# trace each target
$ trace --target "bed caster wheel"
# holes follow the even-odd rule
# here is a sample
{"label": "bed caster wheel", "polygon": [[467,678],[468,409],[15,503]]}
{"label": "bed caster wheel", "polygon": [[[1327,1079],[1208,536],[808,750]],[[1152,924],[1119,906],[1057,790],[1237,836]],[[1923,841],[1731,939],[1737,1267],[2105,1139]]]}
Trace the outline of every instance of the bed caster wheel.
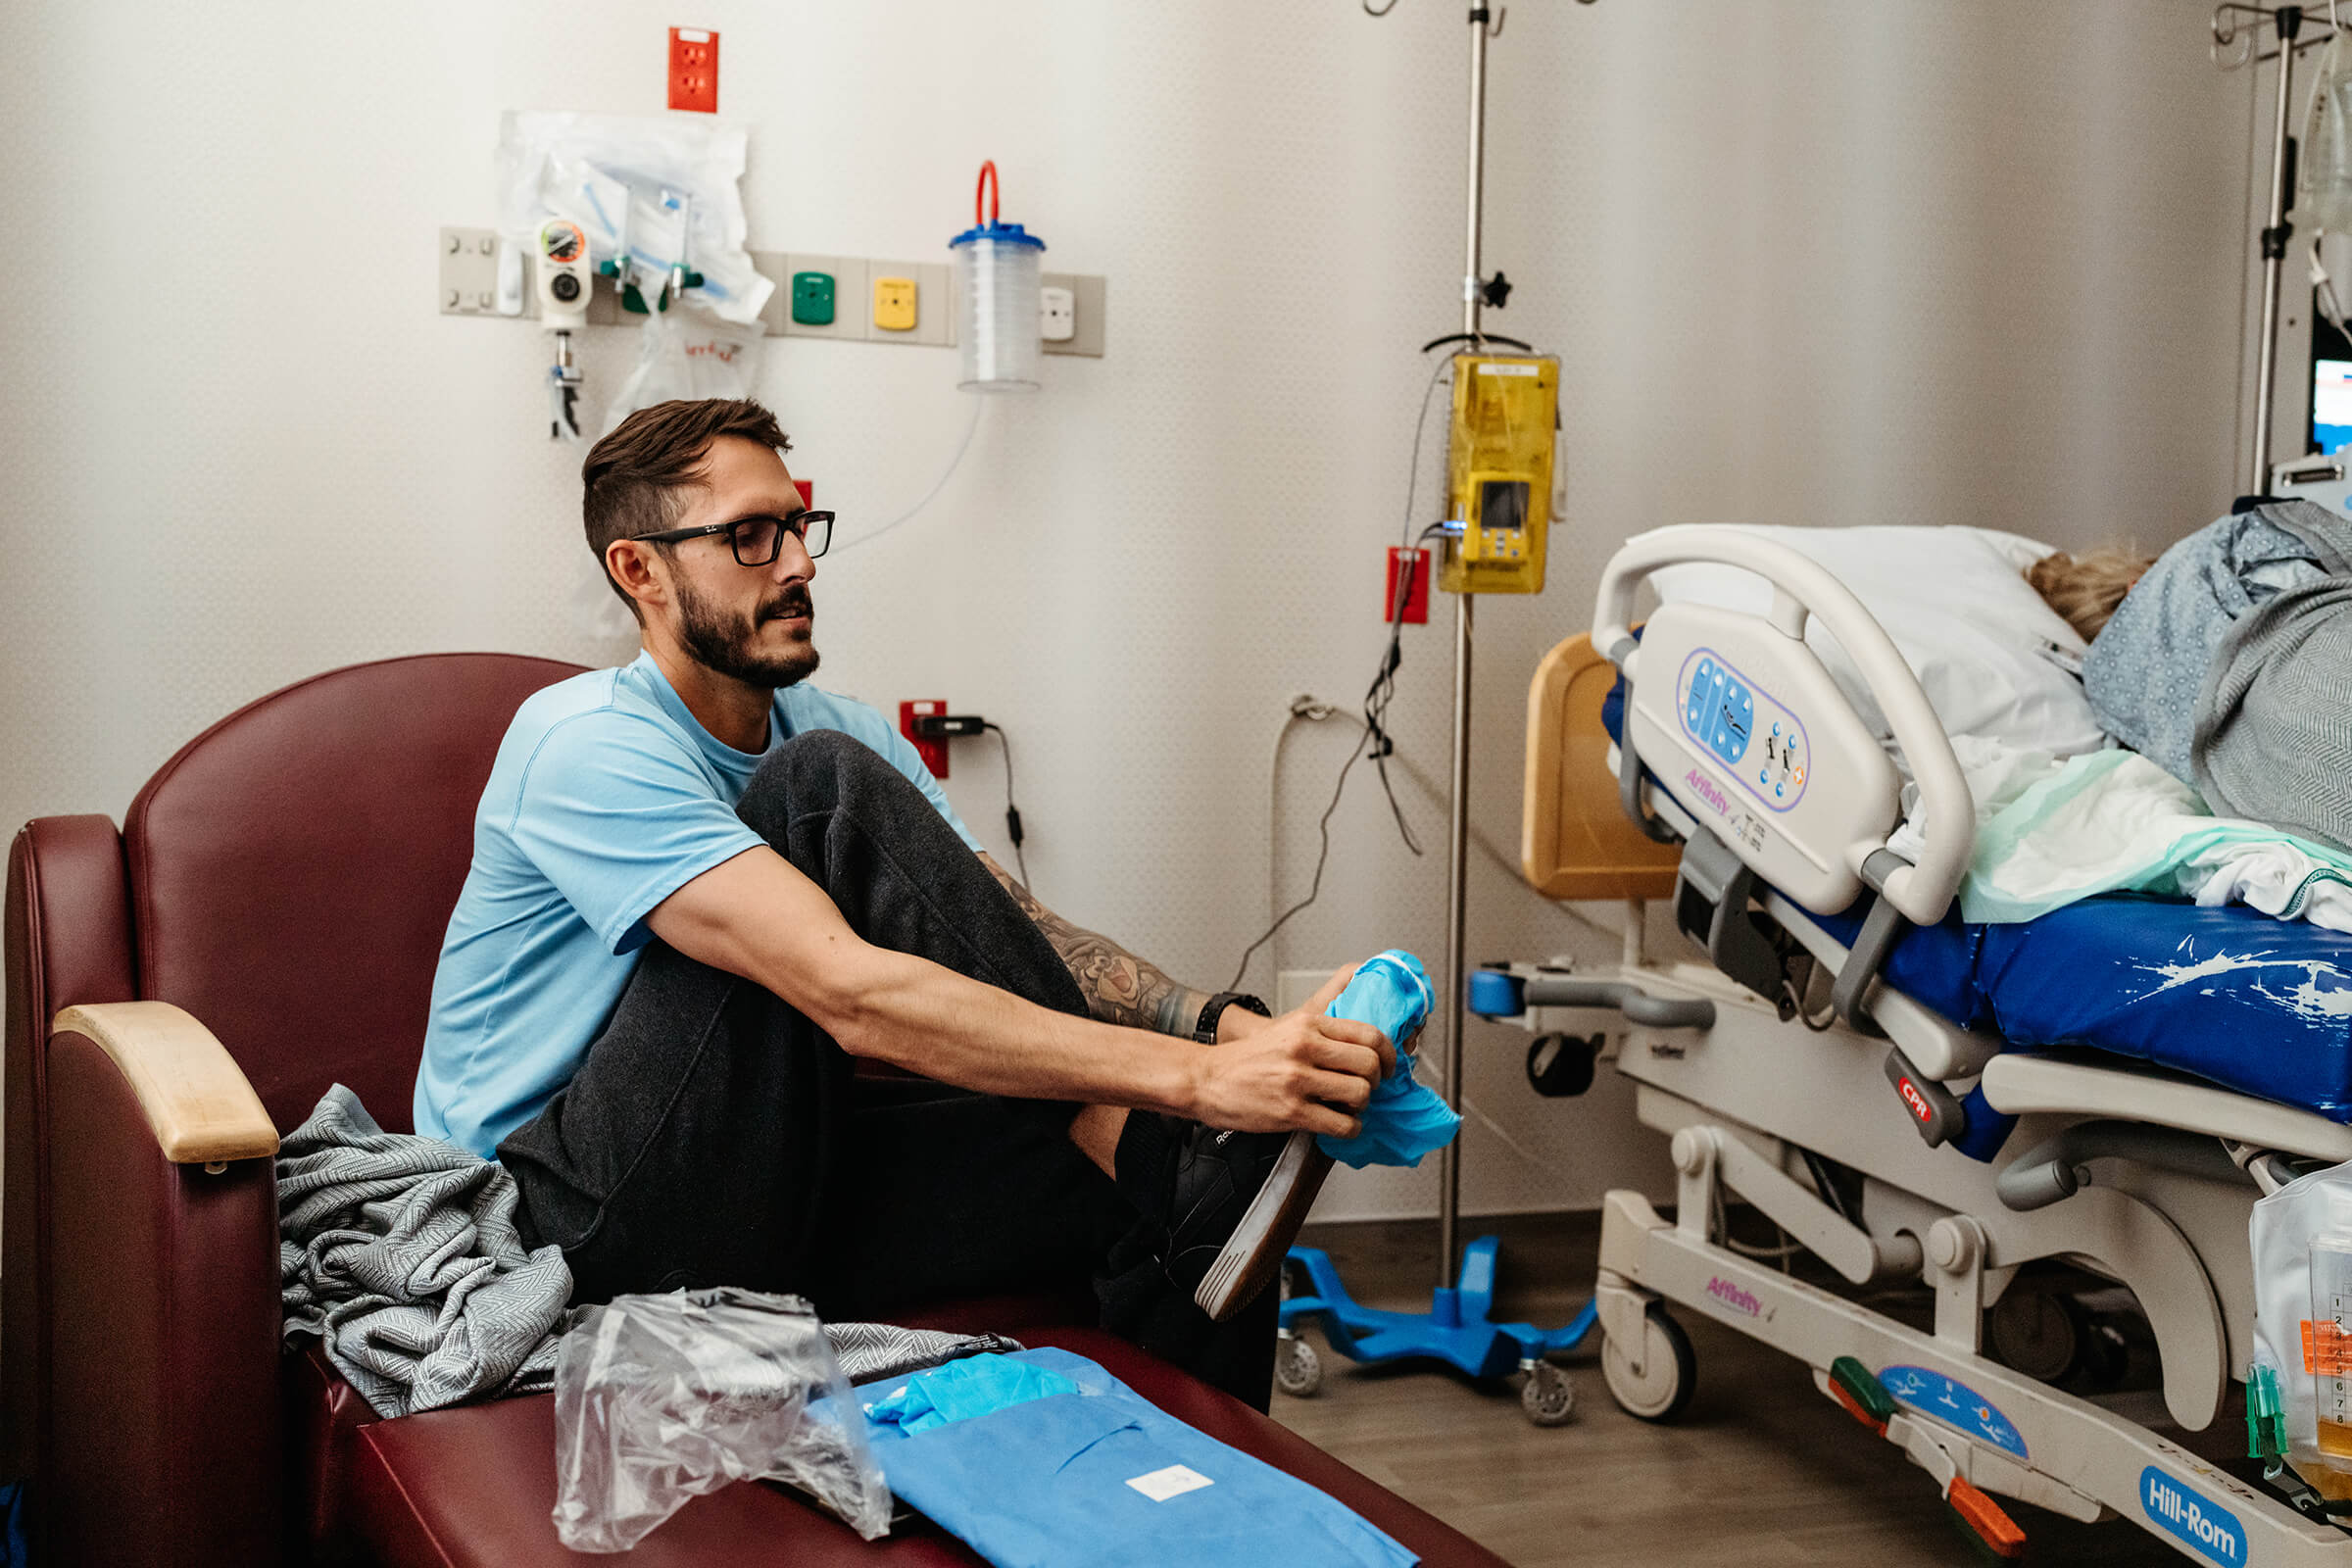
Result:
{"label": "bed caster wheel", "polygon": [[1695,1390],[1695,1353],[1687,1333],[1654,1301],[1644,1312],[1641,1345],[1629,1348],[1612,1336],[1604,1337],[1601,1354],[1602,1377],[1613,1398],[1629,1414],[1645,1421],[1666,1422],[1681,1414]]}
{"label": "bed caster wheel", "polygon": [[1303,1398],[1313,1396],[1322,1386],[1323,1372],[1320,1357],[1311,1345],[1295,1335],[1284,1334],[1278,1342],[1273,1374],[1276,1387],[1287,1396]]}
{"label": "bed caster wheel", "polygon": [[1995,1359],[2028,1376],[2048,1384],[2059,1384],[2085,1364],[2093,1333],[2089,1315],[2073,1297],[2045,1291],[2012,1290],[1985,1312],[1985,1344]]}
{"label": "bed caster wheel", "polygon": [[2081,1366],[2094,1389],[2103,1391],[2115,1389],[2123,1382],[2130,1365],[2130,1348],[2124,1333],[2110,1322],[2094,1317],[2084,1340]]}
{"label": "bed caster wheel", "polygon": [[1538,1360],[1528,1368],[1520,1393],[1523,1411],[1530,1422],[1540,1428],[1563,1425],[1570,1419],[1574,1405],[1574,1388],[1564,1370],[1546,1361]]}

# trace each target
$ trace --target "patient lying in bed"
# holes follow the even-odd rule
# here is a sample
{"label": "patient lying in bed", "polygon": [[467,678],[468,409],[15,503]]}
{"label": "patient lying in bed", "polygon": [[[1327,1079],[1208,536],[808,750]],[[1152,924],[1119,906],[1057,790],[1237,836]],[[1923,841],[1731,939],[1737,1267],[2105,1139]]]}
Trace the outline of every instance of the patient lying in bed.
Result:
{"label": "patient lying in bed", "polygon": [[2217,814],[2249,818],[2343,847],[2352,846],[2352,519],[2305,501],[2272,502],[2218,520],[2152,560],[2114,549],[2081,559],[2052,554],[2027,569],[2028,581],[2091,644],[2083,662],[2084,690],[2103,729],[2196,790]]}
{"label": "patient lying in bed", "polygon": [[[1895,642],[1945,728],[1977,808],[1976,851],[1959,898],[1962,917],[1975,922],[2021,922],[2101,893],[2130,891],[2253,907],[2274,916],[2352,932],[2352,856],[2335,833],[2282,830],[2261,806],[2209,804],[2188,776],[2162,765],[2169,718],[2187,754],[2203,673],[2241,614],[2194,613],[2172,601],[2174,594],[2236,606],[2213,571],[2277,598],[2308,588],[2312,559],[2283,553],[2262,528],[2216,525],[2155,563],[2124,551],[2068,559],[2034,541],[1982,528],[1746,528],[1814,560],[1834,572]],[[1769,585],[1740,568],[1704,562],[1666,567],[1651,578],[1663,601],[1692,600],[1762,614],[1772,602]],[[1904,764],[1860,672],[1816,620],[1806,638],[1856,709]],[[2345,771],[2291,759],[2274,772],[2352,813]],[[1889,847],[1917,860],[1931,825],[1906,800],[1906,817]],[[2194,671],[2185,696],[2167,699],[2151,669]],[[2352,722],[2352,684],[2328,708]],[[2352,675],[2352,642],[2340,662],[2303,661]],[[2193,550],[2197,541],[2234,541],[2234,554]],[[2148,631],[2164,639],[2157,659],[2147,656]],[[2158,760],[2117,747],[2117,738],[2150,751]],[[2352,613],[2333,621],[2352,637]]]}

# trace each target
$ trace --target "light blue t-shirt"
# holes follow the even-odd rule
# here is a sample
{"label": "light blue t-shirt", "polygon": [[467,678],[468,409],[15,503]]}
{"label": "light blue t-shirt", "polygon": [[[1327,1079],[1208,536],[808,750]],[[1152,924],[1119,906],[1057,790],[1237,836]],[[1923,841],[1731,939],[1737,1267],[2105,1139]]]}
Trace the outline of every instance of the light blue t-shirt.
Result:
{"label": "light blue t-shirt", "polygon": [[[472,860],[441,952],[413,1108],[416,1130],[491,1157],[498,1142],[534,1117],[571,1077],[615,1005],[651,934],[645,917],[670,894],[705,871],[764,841],[736,815],[736,806],[763,757],[725,746],[700,724],[647,654],[628,665],[580,675],[536,693],[522,705],[505,736],[476,815]],[[812,729],[839,730],[864,743],[915,783],[968,846],[980,849],[907,741],[869,706],[803,684],[776,691],[768,746]]]}

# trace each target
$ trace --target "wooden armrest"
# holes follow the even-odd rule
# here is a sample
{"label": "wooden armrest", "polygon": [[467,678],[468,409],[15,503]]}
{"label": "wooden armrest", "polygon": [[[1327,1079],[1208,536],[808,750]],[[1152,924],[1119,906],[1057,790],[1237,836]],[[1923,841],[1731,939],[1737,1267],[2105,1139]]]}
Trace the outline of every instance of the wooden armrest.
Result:
{"label": "wooden armrest", "polygon": [[166,1160],[176,1164],[217,1163],[274,1155],[279,1144],[274,1127],[241,1069],[211,1031],[187,1011],[170,1003],[143,1001],[77,1005],[62,1010],[53,1022],[52,1034],[81,1034],[104,1050],[131,1087]]}

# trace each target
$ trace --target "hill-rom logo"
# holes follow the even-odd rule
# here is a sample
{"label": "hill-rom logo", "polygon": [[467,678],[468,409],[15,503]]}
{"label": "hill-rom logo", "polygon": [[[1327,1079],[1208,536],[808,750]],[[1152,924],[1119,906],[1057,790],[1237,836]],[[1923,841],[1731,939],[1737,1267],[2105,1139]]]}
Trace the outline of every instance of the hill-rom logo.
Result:
{"label": "hill-rom logo", "polygon": [[1718,1275],[1712,1278],[1706,1292],[1712,1298],[1732,1308],[1752,1317],[1761,1316],[1762,1304],[1758,1298]]}
{"label": "hill-rom logo", "polygon": [[2247,1544],[2244,1529],[2233,1515],[2155,1466],[2144,1467],[2139,1488],[2144,1511],[2155,1522],[2216,1563],[2238,1568],[2246,1562]]}
{"label": "hill-rom logo", "polygon": [[1685,782],[1688,787],[1702,800],[1719,815],[1729,815],[1730,803],[1713,781],[1699,771],[1695,766],[1688,771]]}

